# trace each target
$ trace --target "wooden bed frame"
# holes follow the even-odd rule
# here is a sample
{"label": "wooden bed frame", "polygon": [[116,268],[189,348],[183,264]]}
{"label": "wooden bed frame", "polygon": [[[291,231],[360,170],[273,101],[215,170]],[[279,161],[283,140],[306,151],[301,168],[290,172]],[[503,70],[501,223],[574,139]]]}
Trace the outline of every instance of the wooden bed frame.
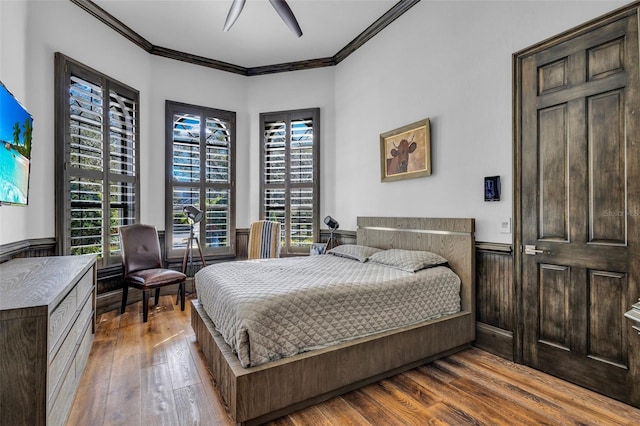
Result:
{"label": "wooden bed frame", "polygon": [[451,267],[461,277],[461,312],[452,315],[381,333],[249,368],[242,368],[238,359],[217,331],[197,299],[192,302],[192,327],[231,417],[238,424],[260,424],[357,388],[418,366],[468,347],[475,338],[475,265],[474,219],[401,218],[383,217],[358,217],[357,244],[383,248],[398,248],[433,251],[448,259]]}

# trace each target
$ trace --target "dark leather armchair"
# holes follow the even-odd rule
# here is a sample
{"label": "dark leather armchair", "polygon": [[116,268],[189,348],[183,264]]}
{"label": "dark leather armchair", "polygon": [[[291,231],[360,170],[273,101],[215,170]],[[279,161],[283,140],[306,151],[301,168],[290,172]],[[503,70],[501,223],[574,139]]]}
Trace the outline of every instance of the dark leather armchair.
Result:
{"label": "dark leather armchair", "polygon": [[185,285],[186,275],[180,272],[168,269],[162,267],[161,253],[158,235],[154,226],[138,224],[123,226],[119,227],[121,251],[124,269],[124,280],[121,313],[125,312],[127,302],[128,286],[143,290],[143,321],[148,322],[149,291],[155,288],[155,305],[158,305],[160,287],[173,284],[179,284],[179,296],[181,304],[181,310],[185,310]]}

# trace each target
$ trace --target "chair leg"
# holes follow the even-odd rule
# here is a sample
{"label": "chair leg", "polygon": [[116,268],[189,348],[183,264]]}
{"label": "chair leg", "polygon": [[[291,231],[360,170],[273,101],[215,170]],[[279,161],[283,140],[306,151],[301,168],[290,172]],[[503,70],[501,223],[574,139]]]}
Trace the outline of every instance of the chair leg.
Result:
{"label": "chair leg", "polygon": [[181,285],[182,285],[183,291],[184,294],[186,291],[186,281],[181,284],[179,284],[179,290],[177,294],[176,299],[175,306],[176,304],[177,306],[181,299],[180,286]]}
{"label": "chair leg", "polygon": [[127,302],[128,290],[128,286],[126,283],[123,285],[122,294],[121,313],[122,315],[125,311]]}
{"label": "chair leg", "polygon": [[148,318],[148,314],[149,296],[149,291],[147,290],[143,290],[143,322],[147,323]]}
{"label": "chair leg", "polygon": [[155,305],[157,306],[159,302],[160,290],[159,286],[155,291]]}
{"label": "chair leg", "polygon": [[184,281],[179,284],[179,293],[181,305],[181,311],[184,311],[185,309],[185,281]]}

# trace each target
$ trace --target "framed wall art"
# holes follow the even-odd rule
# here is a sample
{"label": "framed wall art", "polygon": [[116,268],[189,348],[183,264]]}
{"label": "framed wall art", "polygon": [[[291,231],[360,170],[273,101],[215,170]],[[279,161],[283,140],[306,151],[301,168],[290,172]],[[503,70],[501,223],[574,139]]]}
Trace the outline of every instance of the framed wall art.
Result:
{"label": "framed wall art", "polygon": [[414,123],[380,134],[381,182],[388,182],[431,175],[431,151],[430,122],[427,118]]}

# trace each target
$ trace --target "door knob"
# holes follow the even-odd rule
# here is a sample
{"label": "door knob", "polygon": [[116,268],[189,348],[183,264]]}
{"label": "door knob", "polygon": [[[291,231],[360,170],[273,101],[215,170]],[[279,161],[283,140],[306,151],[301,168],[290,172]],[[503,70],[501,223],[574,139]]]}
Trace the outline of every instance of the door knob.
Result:
{"label": "door knob", "polygon": [[640,335],[640,301],[632,305],[632,309],[625,313],[624,316],[633,322],[632,328],[636,330]]}
{"label": "door knob", "polygon": [[535,245],[525,245],[525,254],[531,255],[535,255],[538,253],[542,254],[546,253],[548,253],[543,250],[538,250]]}

